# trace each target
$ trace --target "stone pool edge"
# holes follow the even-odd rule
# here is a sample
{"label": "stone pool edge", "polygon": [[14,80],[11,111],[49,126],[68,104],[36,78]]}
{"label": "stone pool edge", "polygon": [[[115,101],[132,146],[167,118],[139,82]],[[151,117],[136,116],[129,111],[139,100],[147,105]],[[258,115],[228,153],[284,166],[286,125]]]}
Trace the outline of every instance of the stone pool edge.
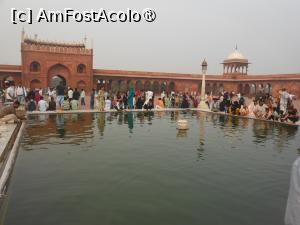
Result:
{"label": "stone pool edge", "polygon": [[[4,154],[0,156],[3,157],[2,162],[1,168],[0,185],[0,199],[1,199],[6,196],[6,193],[10,178],[11,175],[15,164],[18,153],[20,141],[21,137],[22,137],[26,122],[22,122],[15,127],[13,132],[11,135],[10,139],[5,143],[6,149]],[[3,201],[0,201],[0,208],[2,208],[2,205]]]}

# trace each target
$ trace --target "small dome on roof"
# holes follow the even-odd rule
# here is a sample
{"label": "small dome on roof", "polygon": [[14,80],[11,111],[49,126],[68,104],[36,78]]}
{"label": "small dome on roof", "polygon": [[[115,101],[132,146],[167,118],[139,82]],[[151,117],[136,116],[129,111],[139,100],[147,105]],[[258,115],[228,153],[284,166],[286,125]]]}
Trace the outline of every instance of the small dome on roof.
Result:
{"label": "small dome on roof", "polygon": [[222,62],[225,63],[232,63],[236,62],[241,63],[248,63],[248,59],[246,58],[238,51],[237,46],[236,46],[234,51]]}
{"label": "small dome on roof", "polygon": [[231,53],[227,58],[227,60],[236,59],[242,59],[242,60],[246,59],[237,49],[237,47],[234,51],[234,52]]}

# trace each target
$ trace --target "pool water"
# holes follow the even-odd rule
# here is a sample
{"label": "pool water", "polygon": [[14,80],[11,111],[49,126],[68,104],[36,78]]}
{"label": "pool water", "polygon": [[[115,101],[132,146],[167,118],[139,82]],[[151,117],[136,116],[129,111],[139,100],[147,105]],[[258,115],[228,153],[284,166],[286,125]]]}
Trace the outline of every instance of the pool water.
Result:
{"label": "pool water", "polygon": [[[283,125],[262,121],[195,112],[158,112],[130,113],[98,113],[47,115],[31,115],[28,121],[8,192],[8,205],[4,224],[9,225],[70,225],[100,225],[180,225],[184,224],[195,225],[203,224],[210,225],[227,224],[236,225],[283,224],[290,179],[291,167],[299,152],[300,134],[297,127]],[[190,130],[184,131],[176,130],[177,119],[187,119]]]}

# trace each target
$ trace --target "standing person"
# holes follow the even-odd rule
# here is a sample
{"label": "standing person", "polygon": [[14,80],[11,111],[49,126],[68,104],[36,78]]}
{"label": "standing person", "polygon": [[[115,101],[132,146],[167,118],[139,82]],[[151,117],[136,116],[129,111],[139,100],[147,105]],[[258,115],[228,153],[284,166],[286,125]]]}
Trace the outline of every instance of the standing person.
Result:
{"label": "standing person", "polygon": [[53,96],[54,99],[56,94],[54,88],[50,87],[49,89],[48,87],[48,97],[50,100]]}
{"label": "standing person", "polygon": [[67,95],[68,93],[68,98],[70,102],[73,98],[73,89],[71,88],[69,88]]}
{"label": "standing person", "polygon": [[8,87],[6,90],[5,95],[5,102],[10,103],[12,103],[14,101],[15,97],[15,89],[13,83],[7,83]]}
{"label": "standing person", "polygon": [[124,105],[124,109],[127,109],[128,107],[128,97],[127,93],[124,93],[122,99]]}
{"label": "standing person", "polygon": [[102,86],[100,90],[99,90],[97,98],[98,98],[99,105],[98,109],[99,107],[99,111],[104,111],[105,105],[104,94],[105,94],[103,89],[104,89]]}
{"label": "standing person", "polygon": [[281,111],[286,112],[288,100],[290,96],[288,92],[287,92],[285,88],[283,88],[280,92],[279,90],[280,100],[280,110],[283,110]]}
{"label": "standing person", "polygon": [[161,99],[164,99],[166,95],[164,89],[161,94]]}
{"label": "standing person", "polygon": [[21,84],[20,82],[19,84],[16,88],[15,93],[16,91],[15,95],[20,104],[23,104],[21,105],[25,104],[25,99],[27,95],[25,88],[21,85]]}
{"label": "standing person", "polygon": [[43,96],[43,89],[41,87],[37,90],[39,91],[39,95],[42,96]]}
{"label": "standing person", "polygon": [[128,108],[130,109],[134,109],[134,100],[133,102],[134,98],[134,93],[135,93],[133,88],[131,86],[128,93]]}
{"label": "standing person", "polygon": [[94,109],[95,97],[95,90],[93,87],[92,92],[90,98],[90,109],[93,110]]}
{"label": "standing person", "polygon": [[81,89],[80,97],[81,105],[82,108],[85,108],[85,104],[86,106],[85,101],[85,93],[84,89]]}
{"label": "standing person", "polygon": [[5,100],[5,93],[3,89],[1,87],[0,89],[0,106],[2,106],[4,104]]}
{"label": "standing person", "polygon": [[36,102],[37,105],[40,100],[42,96],[41,97],[40,92],[38,88],[36,91],[35,89],[34,95],[34,99]]}
{"label": "standing person", "polygon": [[[80,97],[80,93],[76,87],[73,93],[73,99],[74,99],[78,101],[79,101]],[[72,100],[72,99],[71,98],[71,100]]]}
{"label": "standing person", "polygon": [[56,95],[57,93],[56,102],[57,106],[61,109],[63,105],[64,101],[64,99],[65,87],[64,87],[62,82],[60,82],[60,83],[56,88]]}

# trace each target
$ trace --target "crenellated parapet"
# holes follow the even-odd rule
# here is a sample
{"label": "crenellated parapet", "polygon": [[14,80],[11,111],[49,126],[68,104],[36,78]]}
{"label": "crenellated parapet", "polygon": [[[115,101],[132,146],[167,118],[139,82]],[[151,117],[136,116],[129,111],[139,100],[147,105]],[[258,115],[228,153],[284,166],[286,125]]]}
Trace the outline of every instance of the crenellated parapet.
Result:
{"label": "crenellated parapet", "polygon": [[55,53],[70,54],[91,55],[92,55],[92,49],[90,49],[86,48],[86,39],[85,37],[84,41],[76,42],[62,42],[54,41],[42,40],[37,38],[37,35],[33,38],[25,35],[25,33],[22,33],[22,40],[21,47],[22,51],[29,51],[48,52]]}

